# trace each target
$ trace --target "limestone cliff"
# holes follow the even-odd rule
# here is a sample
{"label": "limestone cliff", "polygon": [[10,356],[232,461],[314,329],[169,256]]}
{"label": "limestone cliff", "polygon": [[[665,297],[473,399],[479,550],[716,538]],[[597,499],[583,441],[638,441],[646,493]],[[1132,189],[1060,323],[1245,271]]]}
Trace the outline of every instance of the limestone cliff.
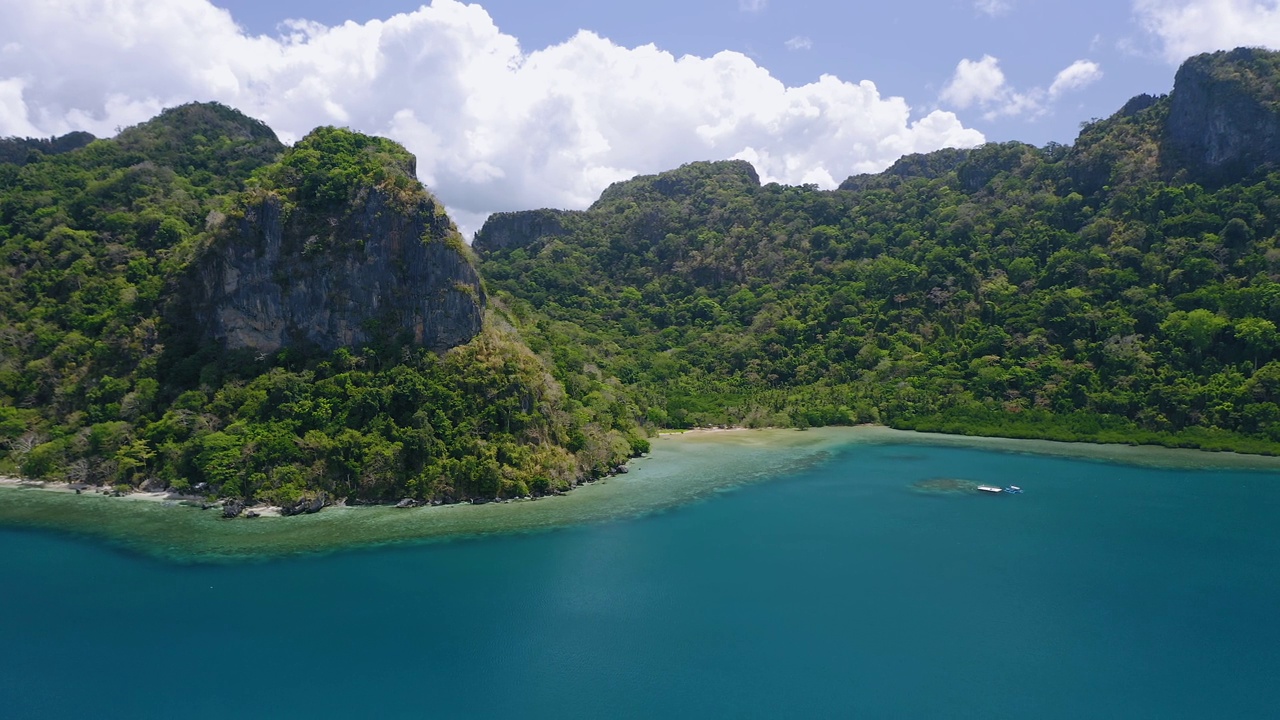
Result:
{"label": "limestone cliff", "polygon": [[[383,340],[405,340],[437,350],[464,344],[480,332],[485,295],[457,231],[439,203],[411,178],[413,158],[394,145],[392,163],[383,151],[393,143],[326,128],[321,133],[339,134],[308,144],[306,139],[288,153],[280,166],[263,174],[260,188],[244,194],[234,215],[222,220],[214,240],[195,264],[195,316],[208,334],[231,349],[247,348],[268,352],[295,345],[329,350]],[[357,137],[350,158],[333,160],[322,153],[318,166],[307,152],[335,153],[335,136],[341,145]],[[371,150],[364,140],[380,144]]]}
{"label": "limestone cliff", "polygon": [[537,210],[495,213],[488,218],[481,230],[477,233],[473,242],[473,248],[479,253],[520,248],[530,245],[544,238],[567,235],[566,221],[578,214],[573,211],[546,209]]}
{"label": "limestone cliff", "polygon": [[1280,167],[1280,54],[1252,48],[1239,48],[1232,51],[1198,55],[1186,61],[1177,72],[1162,147],[1162,161],[1167,171],[1185,171],[1188,180],[1209,185],[1216,185]]}

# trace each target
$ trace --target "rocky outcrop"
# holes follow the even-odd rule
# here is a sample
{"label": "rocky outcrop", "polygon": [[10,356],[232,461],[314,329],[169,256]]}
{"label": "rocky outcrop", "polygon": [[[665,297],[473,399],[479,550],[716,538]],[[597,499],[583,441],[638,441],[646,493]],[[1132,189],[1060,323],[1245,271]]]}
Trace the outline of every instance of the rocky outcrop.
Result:
{"label": "rocky outcrop", "polygon": [[572,211],[545,209],[527,211],[496,213],[490,216],[474,239],[472,247],[479,253],[518,249],[534,244],[543,239],[567,235],[566,220],[577,214]]}
{"label": "rocky outcrop", "polygon": [[328,496],[324,491],[312,493],[306,493],[294,503],[282,505],[280,511],[281,515],[286,517],[304,514],[310,514],[318,512],[325,507],[330,504]]}
{"label": "rocky outcrop", "polygon": [[1280,54],[1259,49],[1239,48],[1233,51],[1198,55],[1186,61],[1176,74],[1162,146],[1161,164],[1168,175],[1184,174],[1186,180],[1214,186],[1280,167]]}
{"label": "rocky outcrop", "polygon": [[268,353],[293,344],[328,350],[359,345],[379,339],[403,338],[428,348],[445,349],[465,343],[480,332],[484,301],[480,280],[455,229],[439,203],[424,191],[408,200],[391,190],[376,187],[361,189],[347,205],[325,215],[294,210],[279,194],[264,192],[246,199],[241,217],[225,221],[217,239],[196,264],[194,315],[211,336],[231,349],[248,348]]}
{"label": "rocky outcrop", "polygon": [[1162,96],[1155,96],[1143,93],[1133,97],[1116,113],[1121,117],[1133,117],[1155,105],[1160,101]]}

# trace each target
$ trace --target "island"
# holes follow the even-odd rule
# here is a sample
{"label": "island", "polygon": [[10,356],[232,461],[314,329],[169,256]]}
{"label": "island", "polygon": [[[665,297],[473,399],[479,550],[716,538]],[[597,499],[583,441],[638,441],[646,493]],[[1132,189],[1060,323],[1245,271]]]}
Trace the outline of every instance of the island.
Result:
{"label": "island", "polygon": [[586,211],[543,209],[493,215],[468,246],[441,204],[415,177],[415,157],[393,141],[323,126],[287,148],[266,125],[218,103],[185,104],[107,140],[85,135],[0,141],[0,239],[6,259],[0,291],[0,473],[24,480],[191,498],[235,514],[258,503],[305,515],[333,503],[413,506],[542,497],[617,473],[661,428],[880,425],[905,431],[1280,453],[1280,53],[1247,48],[1192,57],[1181,66],[1168,96],[1137,95],[1109,118],[1089,121],[1073,145],[1004,143],[904,157],[881,174],[852,176],[835,190],[764,183],[744,161],[700,162],[614,184]]}

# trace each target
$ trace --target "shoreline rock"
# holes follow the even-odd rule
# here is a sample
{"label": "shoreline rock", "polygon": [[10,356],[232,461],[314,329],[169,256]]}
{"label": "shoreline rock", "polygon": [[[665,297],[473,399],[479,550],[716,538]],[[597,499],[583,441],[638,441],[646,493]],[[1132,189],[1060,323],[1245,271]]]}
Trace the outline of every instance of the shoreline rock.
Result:
{"label": "shoreline rock", "polygon": [[285,505],[280,507],[280,514],[286,517],[304,514],[312,514],[318,512],[326,506],[330,504],[328,495],[323,491],[305,495],[296,502],[292,504]]}
{"label": "shoreline rock", "polygon": [[[148,490],[140,488],[124,492],[110,486],[96,486],[86,484],[24,479],[10,476],[0,476],[0,485],[79,494],[96,494],[106,497],[162,501],[166,506],[195,508],[202,510],[217,509],[223,519],[275,517],[288,517],[319,512],[327,507],[372,506],[402,509],[456,505],[502,504],[520,501],[534,501],[544,498],[567,495],[574,489],[604,482],[607,478],[630,472],[626,463],[609,468],[598,477],[585,476],[570,485],[567,490],[550,489],[540,494],[530,494],[514,497],[456,497],[447,495],[421,499],[406,496],[395,502],[346,498],[332,498],[324,491],[307,492],[297,502],[277,507],[264,502],[252,502],[242,498],[216,499],[207,494],[189,494],[175,491],[169,488]],[[198,483],[193,490],[210,490],[208,483]]]}

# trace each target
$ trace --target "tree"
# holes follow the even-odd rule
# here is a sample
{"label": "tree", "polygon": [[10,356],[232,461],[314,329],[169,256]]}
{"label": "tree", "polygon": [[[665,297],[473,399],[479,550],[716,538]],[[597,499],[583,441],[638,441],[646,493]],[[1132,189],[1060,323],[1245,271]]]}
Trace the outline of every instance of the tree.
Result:
{"label": "tree", "polygon": [[1237,339],[1241,340],[1252,354],[1253,363],[1256,371],[1259,358],[1273,351],[1280,342],[1280,335],[1275,324],[1269,320],[1253,317],[1246,317],[1236,322],[1234,326],[1234,333]]}
{"label": "tree", "polygon": [[1190,347],[1197,358],[1212,346],[1218,334],[1230,325],[1229,321],[1204,308],[1199,308],[1189,311],[1175,311],[1169,315],[1160,327],[1174,342]]}

